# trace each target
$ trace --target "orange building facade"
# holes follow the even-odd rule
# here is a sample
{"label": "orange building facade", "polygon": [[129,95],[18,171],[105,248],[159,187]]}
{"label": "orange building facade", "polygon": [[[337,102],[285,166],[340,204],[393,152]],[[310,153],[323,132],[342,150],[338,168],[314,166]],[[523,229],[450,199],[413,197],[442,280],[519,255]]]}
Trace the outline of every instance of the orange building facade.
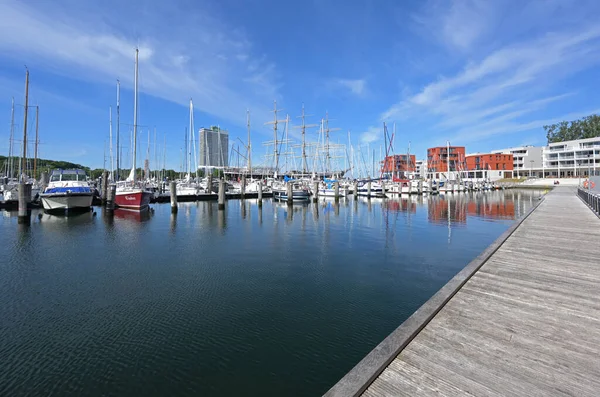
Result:
{"label": "orange building facade", "polygon": [[409,173],[416,173],[416,155],[398,154],[396,155],[388,156],[384,159],[382,167],[382,172],[387,175],[391,177],[402,178],[406,178]]}
{"label": "orange building facade", "polygon": [[466,168],[468,171],[485,170],[490,170],[494,171],[498,170],[509,171],[513,171],[513,154],[474,154],[466,156]]}
{"label": "orange building facade", "polygon": [[[458,171],[465,167],[463,165],[465,158],[465,147],[461,146],[444,146],[442,147],[436,147],[427,149],[427,162],[428,172],[432,173],[449,172]],[[448,171],[448,164],[450,169]]]}

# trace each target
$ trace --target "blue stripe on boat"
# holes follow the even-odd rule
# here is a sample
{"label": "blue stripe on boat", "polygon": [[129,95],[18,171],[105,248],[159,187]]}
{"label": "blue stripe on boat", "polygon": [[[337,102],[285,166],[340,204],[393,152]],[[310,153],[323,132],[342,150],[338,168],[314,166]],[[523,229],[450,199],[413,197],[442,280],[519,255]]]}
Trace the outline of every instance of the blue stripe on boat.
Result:
{"label": "blue stripe on boat", "polygon": [[48,188],[43,192],[47,194],[66,193],[90,193],[92,192],[90,188],[88,187],[56,187],[52,188]]}

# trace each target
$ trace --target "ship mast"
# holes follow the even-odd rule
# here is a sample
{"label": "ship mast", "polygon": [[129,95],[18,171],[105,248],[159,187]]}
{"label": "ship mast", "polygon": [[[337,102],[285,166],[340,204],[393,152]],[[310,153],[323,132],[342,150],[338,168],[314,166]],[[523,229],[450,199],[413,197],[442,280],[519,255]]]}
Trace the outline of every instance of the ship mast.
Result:
{"label": "ship mast", "polygon": [[310,116],[305,114],[305,108],[303,103],[302,106],[302,112],[301,116],[297,116],[302,119],[302,124],[298,127],[293,128],[300,128],[302,136],[302,171],[305,175],[308,171],[307,159],[306,148],[306,129],[319,126],[317,124],[305,125],[305,117]]}
{"label": "ship mast", "polygon": [[120,172],[120,144],[119,139],[120,133],[119,135],[120,129],[120,82],[121,81],[117,80],[117,92],[116,115],[116,152],[117,150],[116,157],[116,176],[115,181],[118,181],[120,178],[119,174]]}
{"label": "ship mast", "polygon": [[13,152],[14,130],[14,96],[11,101],[11,122],[10,127],[9,150],[9,155],[8,178],[12,178],[14,170],[13,171],[14,165]]}
{"label": "ship mast", "polygon": [[133,185],[136,181],[136,169],[137,141],[138,103],[138,63],[139,49],[136,47],[135,60],[134,88],[134,112],[133,135],[133,157],[132,161],[133,167]]}
{"label": "ship mast", "polygon": [[33,177],[36,178],[37,168],[38,153],[39,135],[39,106],[36,106],[36,131],[34,147],[34,160]]}
{"label": "ship mast", "polygon": [[279,166],[278,137],[278,131],[277,127],[279,122],[284,122],[287,120],[277,120],[277,113],[284,109],[277,109],[277,104],[274,100],[274,120],[269,122],[265,123],[265,125],[273,124],[274,142],[273,140],[274,149],[273,153],[275,162],[274,175],[276,177]]}
{"label": "ship mast", "polygon": [[26,68],[25,98],[24,112],[23,135],[23,152],[20,169],[19,176],[19,181],[25,182],[23,175],[26,171],[27,142],[27,130],[28,108],[28,96],[29,76],[29,72]]}
{"label": "ship mast", "polygon": [[247,161],[248,173],[251,179],[252,177],[252,163],[251,158],[252,154],[251,150],[251,133],[250,116],[250,112],[251,111],[247,110]]}

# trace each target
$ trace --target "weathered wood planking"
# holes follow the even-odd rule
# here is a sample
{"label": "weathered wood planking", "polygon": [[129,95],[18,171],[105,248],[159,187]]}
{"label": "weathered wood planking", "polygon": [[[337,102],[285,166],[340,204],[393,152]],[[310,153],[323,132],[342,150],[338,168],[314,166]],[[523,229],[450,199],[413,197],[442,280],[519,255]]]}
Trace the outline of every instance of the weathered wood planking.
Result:
{"label": "weathered wood planking", "polygon": [[388,366],[362,395],[371,397],[432,395],[447,396],[600,396],[600,221],[569,188],[557,188],[547,195],[544,201],[515,231]]}

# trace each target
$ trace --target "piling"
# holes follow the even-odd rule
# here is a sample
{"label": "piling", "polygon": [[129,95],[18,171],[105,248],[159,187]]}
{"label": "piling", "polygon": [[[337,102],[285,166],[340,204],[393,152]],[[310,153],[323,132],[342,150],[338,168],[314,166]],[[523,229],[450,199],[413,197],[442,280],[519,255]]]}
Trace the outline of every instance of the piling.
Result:
{"label": "piling", "polygon": [[21,182],[18,186],[18,224],[30,225],[30,213],[28,209],[28,205],[31,199],[31,189],[32,185]]}
{"label": "piling", "polygon": [[225,181],[222,179],[219,180],[218,199],[218,209],[220,210],[224,210],[225,208]]}
{"label": "piling", "polygon": [[334,197],[336,202],[340,201],[339,200],[339,182],[337,181],[335,182],[334,183]]}
{"label": "piling", "polygon": [[208,177],[207,188],[207,192],[208,194],[212,194],[212,187],[213,179],[212,175],[209,175]]}
{"label": "piling", "polygon": [[287,182],[287,201],[288,205],[293,205],[293,187],[291,182]]}
{"label": "piling", "polygon": [[176,182],[171,180],[170,185],[170,197],[171,209],[171,213],[177,213],[178,209],[177,196]]}
{"label": "piling", "polygon": [[261,207],[262,207],[262,202],[263,190],[262,181],[259,181],[258,184],[258,206]]}
{"label": "piling", "polygon": [[386,197],[385,182],[383,181],[381,181],[381,184],[383,197]]}
{"label": "piling", "polygon": [[241,179],[241,197],[243,200],[245,196],[246,186],[246,177],[244,174]]}
{"label": "piling", "polygon": [[101,197],[102,203],[104,203],[105,204],[107,199],[108,179],[108,171],[104,171],[102,175],[102,181],[101,179],[102,186],[102,190]]}
{"label": "piling", "polygon": [[116,185],[114,184],[110,184],[107,189],[106,210],[107,214],[112,215],[115,207]]}
{"label": "piling", "polygon": [[353,193],[355,200],[359,199],[358,198],[358,182],[356,179],[354,182]]}
{"label": "piling", "polygon": [[367,184],[367,195],[370,200],[371,197],[371,181],[369,180]]}
{"label": "piling", "polygon": [[49,181],[48,174],[47,172],[42,172],[40,181],[41,189],[40,191],[43,192],[47,186]]}
{"label": "piling", "polygon": [[318,201],[319,181],[315,181],[313,185],[313,201],[316,202]]}

